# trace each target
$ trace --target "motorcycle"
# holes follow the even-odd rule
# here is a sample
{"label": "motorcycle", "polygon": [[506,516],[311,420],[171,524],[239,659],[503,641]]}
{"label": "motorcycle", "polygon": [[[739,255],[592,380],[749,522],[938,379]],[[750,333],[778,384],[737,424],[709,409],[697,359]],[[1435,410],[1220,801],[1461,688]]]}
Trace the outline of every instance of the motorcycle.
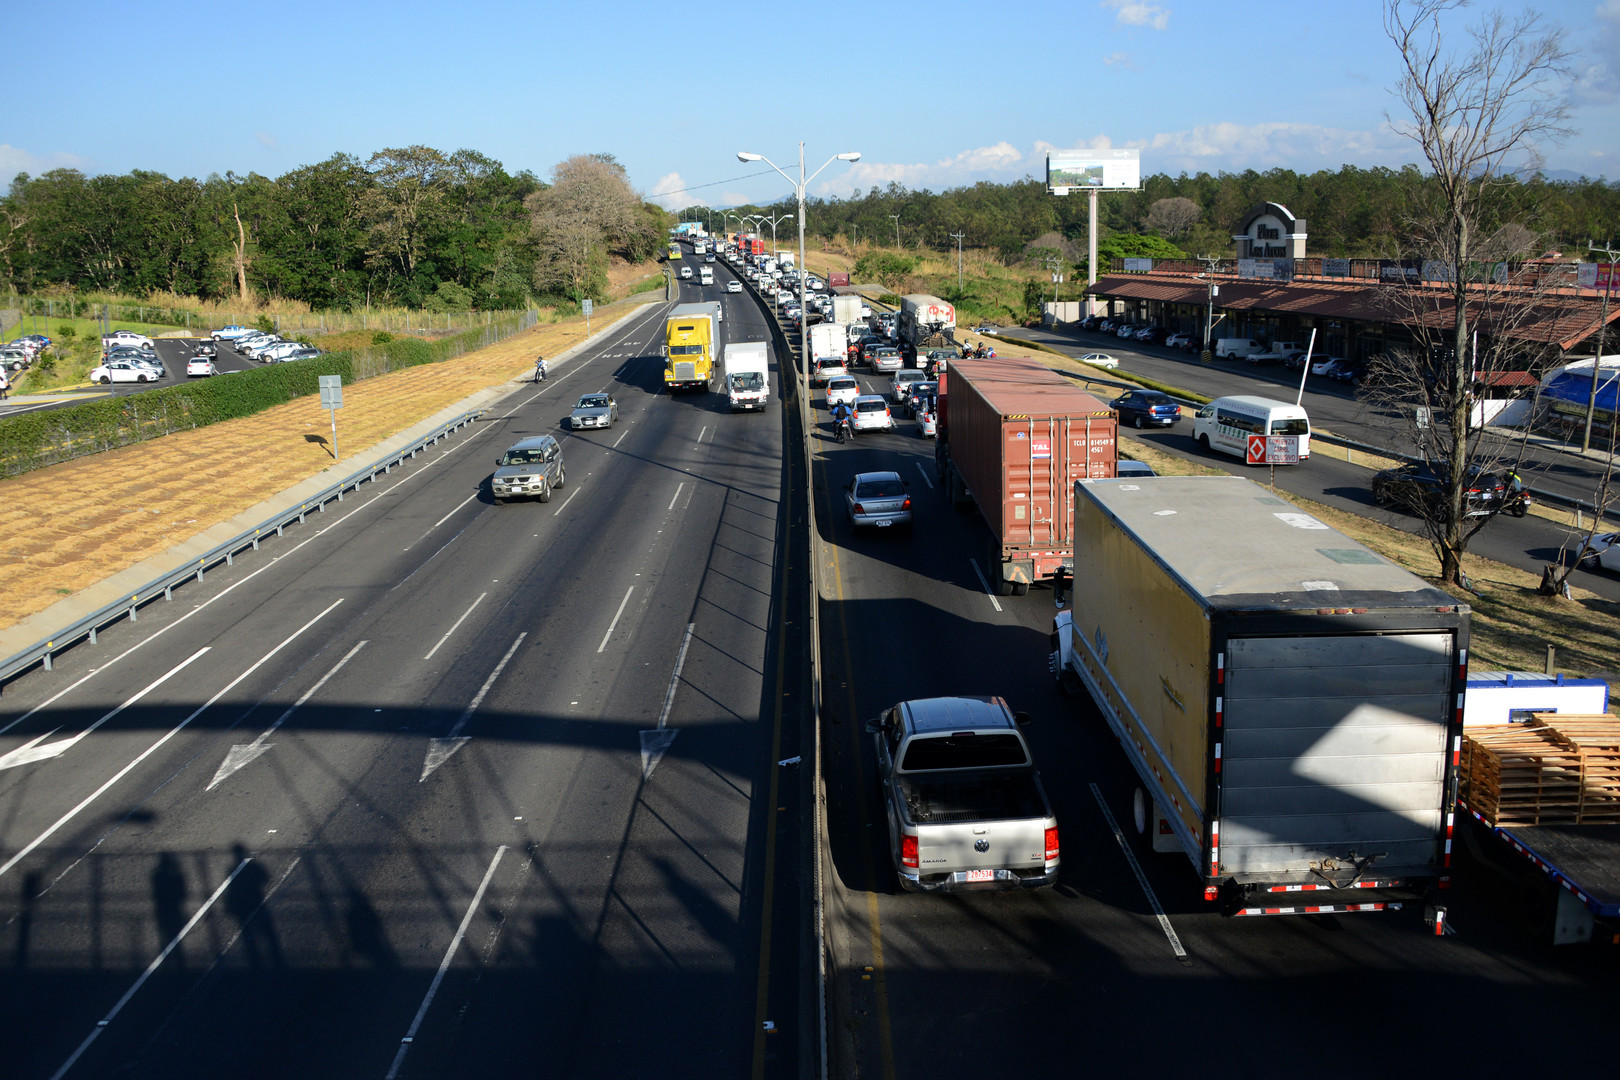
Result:
{"label": "motorcycle", "polygon": [[1504,511],[1511,516],[1518,518],[1524,517],[1533,503],[1528,491],[1520,490],[1508,494],[1503,507]]}
{"label": "motorcycle", "polygon": [[841,444],[847,439],[852,440],[854,436],[854,432],[851,422],[847,417],[837,420],[835,425],[836,435],[836,441]]}

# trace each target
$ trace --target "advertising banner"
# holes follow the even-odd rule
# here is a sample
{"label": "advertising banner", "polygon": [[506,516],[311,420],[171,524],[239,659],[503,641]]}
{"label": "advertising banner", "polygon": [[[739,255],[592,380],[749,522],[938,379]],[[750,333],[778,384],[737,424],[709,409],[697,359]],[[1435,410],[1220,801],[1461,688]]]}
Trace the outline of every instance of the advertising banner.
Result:
{"label": "advertising banner", "polygon": [[1081,149],[1048,153],[1047,158],[1047,187],[1052,195],[1065,195],[1075,189],[1094,188],[1108,190],[1137,190],[1140,186],[1140,151],[1133,149]]}
{"label": "advertising banner", "polygon": [[1579,288],[1613,292],[1620,291],[1620,264],[1606,263],[1583,263],[1577,266],[1577,284]]}

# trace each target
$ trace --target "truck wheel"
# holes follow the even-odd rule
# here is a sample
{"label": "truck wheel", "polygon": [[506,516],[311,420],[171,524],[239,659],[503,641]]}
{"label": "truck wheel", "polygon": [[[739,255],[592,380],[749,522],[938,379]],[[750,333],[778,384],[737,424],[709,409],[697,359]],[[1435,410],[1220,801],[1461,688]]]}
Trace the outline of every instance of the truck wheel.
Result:
{"label": "truck wheel", "polygon": [[543,480],[537,496],[538,501],[545,504],[551,500],[551,487],[548,481]]}
{"label": "truck wheel", "polygon": [[1150,847],[1152,839],[1150,832],[1154,816],[1153,801],[1142,786],[1138,786],[1134,789],[1132,803],[1132,821],[1137,837]]}
{"label": "truck wheel", "polygon": [[995,591],[998,596],[1007,596],[1012,594],[1013,590],[1013,583],[1004,579],[998,575],[995,581]]}
{"label": "truck wheel", "polygon": [[1017,596],[1027,596],[1029,589],[1029,583],[1025,582],[1012,582],[1012,595]]}
{"label": "truck wheel", "polygon": [[1207,435],[1200,435],[1197,440],[1199,448],[1203,454],[1207,454],[1211,453],[1211,448],[1210,441]]}

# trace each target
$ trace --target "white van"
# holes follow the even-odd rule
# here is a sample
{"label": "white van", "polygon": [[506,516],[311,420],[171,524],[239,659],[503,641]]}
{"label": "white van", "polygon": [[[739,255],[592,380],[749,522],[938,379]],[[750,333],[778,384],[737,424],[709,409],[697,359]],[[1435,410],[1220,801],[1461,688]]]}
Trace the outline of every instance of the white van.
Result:
{"label": "white van", "polygon": [[1195,443],[1206,452],[1216,450],[1242,458],[1249,464],[1289,464],[1301,462],[1309,458],[1310,425],[1306,411],[1300,406],[1262,397],[1242,395],[1218,398],[1200,409],[1193,419],[1192,432]]}
{"label": "white van", "polygon": [[1252,339],[1242,338],[1218,338],[1215,343],[1214,358],[1219,359],[1246,358],[1252,354],[1263,352],[1263,346],[1258,342]]}

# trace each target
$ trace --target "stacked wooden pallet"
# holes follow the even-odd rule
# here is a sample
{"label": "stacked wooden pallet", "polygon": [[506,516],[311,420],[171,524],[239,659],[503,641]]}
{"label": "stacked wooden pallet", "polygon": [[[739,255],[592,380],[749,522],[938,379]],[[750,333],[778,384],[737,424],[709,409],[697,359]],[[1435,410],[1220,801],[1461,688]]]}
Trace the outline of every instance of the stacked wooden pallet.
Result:
{"label": "stacked wooden pallet", "polygon": [[1536,714],[1532,723],[1479,727],[1465,732],[1462,764],[1462,795],[1470,807],[1496,826],[1620,823],[1620,717],[1601,715]]}

